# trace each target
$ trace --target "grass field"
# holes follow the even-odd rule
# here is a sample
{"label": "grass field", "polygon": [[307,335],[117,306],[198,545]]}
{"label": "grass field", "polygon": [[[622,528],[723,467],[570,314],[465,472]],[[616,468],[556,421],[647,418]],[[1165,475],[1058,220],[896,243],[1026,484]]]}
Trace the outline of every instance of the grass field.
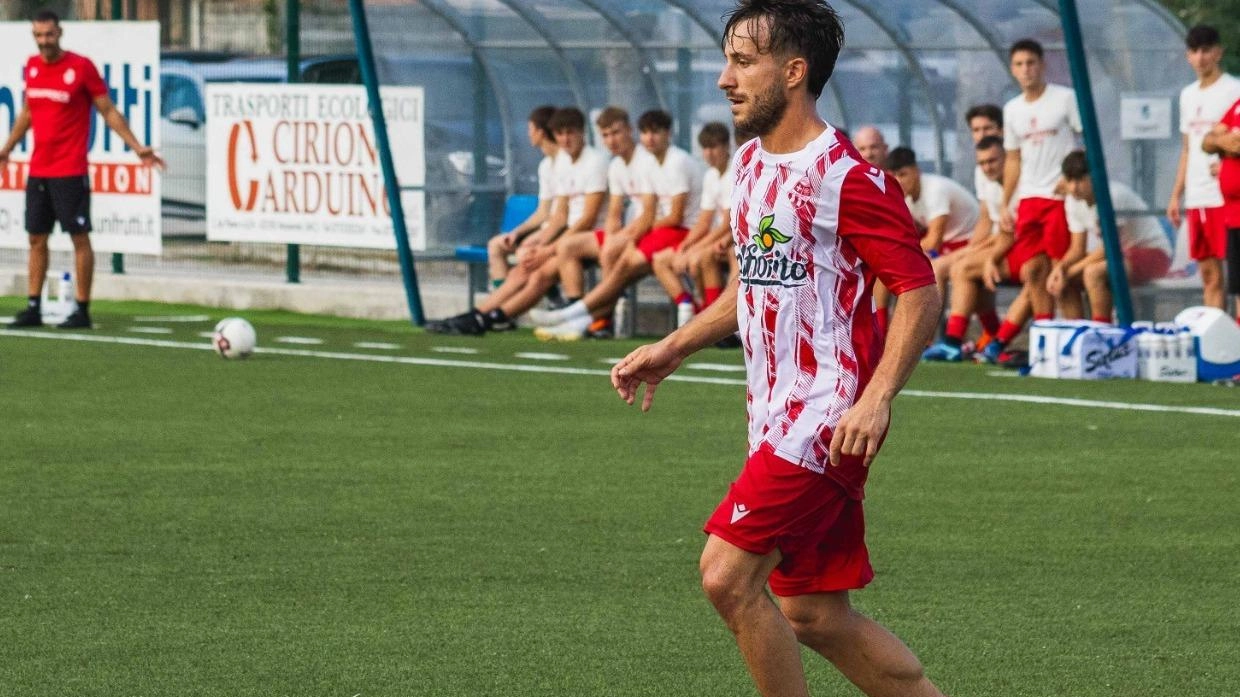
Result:
{"label": "grass field", "polygon": [[[247,361],[221,361],[200,336],[226,313],[194,307],[99,302],[96,331],[69,336],[54,329],[0,333],[0,387],[5,413],[0,463],[0,695],[191,696],[754,695],[731,639],[697,589],[700,526],[740,466],[745,449],[739,353],[709,349],[680,371],[712,382],[668,382],[648,415],[620,403],[604,377],[607,359],[623,356],[637,341],[542,345],[525,332],[479,339],[430,337],[405,325],[250,312],[264,352]],[[901,635],[920,655],[932,677],[953,696],[1218,697],[1240,692],[1240,584],[1240,389],[1138,383],[1079,383],[1003,377],[973,365],[925,365],[896,404],[895,428],[872,472],[866,509],[877,580],[854,603]],[[1164,412],[927,396],[930,392],[1030,395],[1170,407]],[[806,655],[815,695],[855,694],[821,659]],[[5,316],[21,305],[13,298],[0,301]]]}

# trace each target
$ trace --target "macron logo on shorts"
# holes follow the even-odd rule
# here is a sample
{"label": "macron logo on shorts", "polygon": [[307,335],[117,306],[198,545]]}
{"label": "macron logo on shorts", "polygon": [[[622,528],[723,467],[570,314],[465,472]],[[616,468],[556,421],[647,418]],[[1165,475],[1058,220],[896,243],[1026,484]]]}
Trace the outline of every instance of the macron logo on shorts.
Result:
{"label": "macron logo on shorts", "polygon": [[746,516],[752,511],[743,504],[734,503],[731,518],[731,523],[735,524]]}

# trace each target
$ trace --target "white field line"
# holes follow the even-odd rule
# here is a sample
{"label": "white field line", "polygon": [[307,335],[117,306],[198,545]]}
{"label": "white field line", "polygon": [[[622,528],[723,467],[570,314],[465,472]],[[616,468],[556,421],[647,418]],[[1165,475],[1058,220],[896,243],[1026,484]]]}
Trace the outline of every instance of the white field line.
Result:
{"label": "white field line", "polygon": [[[393,356],[322,351],[286,348],[257,348],[255,353],[366,362],[533,373],[609,377],[611,371],[563,366],[512,364],[406,356]],[[1208,407],[1194,407],[1079,399],[1003,393],[980,393],[904,390],[900,394],[913,397],[1013,402],[1114,410],[1186,414],[1240,418],[1240,410]],[[0,331],[0,337],[11,336],[30,338],[213,351],[212,345],[202,342],[187,342],[120,336],[109,336],[74,333],[15,330]],[[745,386],[742,379],[691,375],[670,375],[666,381],[736,386]]]}

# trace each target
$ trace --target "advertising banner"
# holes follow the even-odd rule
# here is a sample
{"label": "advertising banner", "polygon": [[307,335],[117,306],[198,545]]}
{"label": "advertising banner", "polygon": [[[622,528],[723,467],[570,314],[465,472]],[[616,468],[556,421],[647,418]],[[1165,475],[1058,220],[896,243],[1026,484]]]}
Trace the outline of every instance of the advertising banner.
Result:
{"label": "advertising banner", "polygon": [[[91,190],[92,245],[96,252],[161,254],[160,174],[143,164],[93,109],[88,158]],[[110,96],[138,140],[159,149],[160,135],[159,27],[157,22],[62,22],[61,48],[90,58],[109,87]],[[37,51],[30,22],[0,22],[0,139],[6,139],[23,105],[25,63]],[[25,226],[25,192],[29,159],[38,136],[31,130],[13,152],[7,165],[0,168],[0,248],[28,248]],[[73,249],[69,237],[56,231],[49,240],[53,250]]]}
{"label": "advertising banner", "polygon": [[[396,248],[391,216],[364,87],[352,85],[289,85],[223,83],[207,85],[207,232],[209,240],[287,243],[383,249]],[[425,182],[423,90],[416,87],[382,88],[381,97],[398,178],[402,187],[422,187]],[[426,245],[424,193],[420,191],[403,191],[401,197],[411,248],[422,251]]]}

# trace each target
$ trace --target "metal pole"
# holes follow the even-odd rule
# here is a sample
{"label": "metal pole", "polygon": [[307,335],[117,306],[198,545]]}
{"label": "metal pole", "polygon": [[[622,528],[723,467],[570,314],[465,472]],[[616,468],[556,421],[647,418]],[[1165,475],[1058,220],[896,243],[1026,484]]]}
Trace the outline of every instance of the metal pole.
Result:
{"label": "metal pole", "polygon": [[[372,119],[396,240],[397,250],[412,323],[421,327],[425,322],[412,255],[408,240],[408,233],[391,151],[379,90],[377,74],[363,0],[348,0],[361,72],[368,98],[369,111]],[[475,162],[476,168],[486,163]]]}
{"label": "metal pole", "polygon": [[[288,83],[293,84],[300,81],[300,35],[299,26],[300,0],[288,0],[286,6],[286,32],[287,78]],[[288,283],[295,284],[300,282],[300,244],[287,244],[286,249],[286,279]]]}
{"label": "metal pole", "polygon": [[[113,253],[111,261],[113,274],[125,274],[124,261],[124,257],[122,253]],[[122,20],[124,17],[123,4],[123,0],[112,0],[111,5],[111,20]]]}
{"label": "metal pole", "polygon": [[1121,326],[1129,326],[1133,320],[1131,297],[1119,239],[1115,213],[1110,193],[1109,181],[1101,135],[1098,123],[1075,0],[1059,0],[1065,44],[1081,117],[1092,185],[1094,191],[1104,247],[1108,261],[1107,268],[1118,321]]}

